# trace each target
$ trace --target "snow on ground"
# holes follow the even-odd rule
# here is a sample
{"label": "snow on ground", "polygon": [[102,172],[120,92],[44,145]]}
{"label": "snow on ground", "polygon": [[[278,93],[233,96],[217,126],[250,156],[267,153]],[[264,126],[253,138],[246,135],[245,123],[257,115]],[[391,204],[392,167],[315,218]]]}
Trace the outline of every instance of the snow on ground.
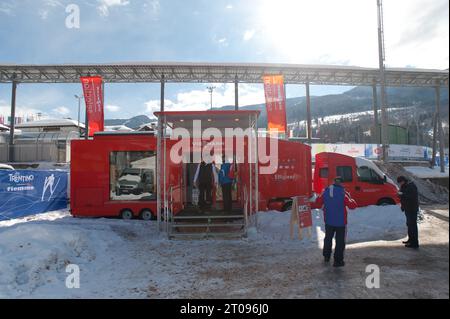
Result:
{"label": "snow on ground", "polygon": [[406,170],[410,173],[419,178],[448,178],[449,176],[449,171],[448,166],[446,169],[444,173],[442,173],[439,167],[435,167],[432,169],[428,167],[416,166],[405,166],[404,169]]}
{"label": "snow on ground", "polygon": [[[349,211],[348,252],[348,264],[342,277],[321,263],[321,249],[323,234],[322,212],[317,210],[313,212],[314,225],[311,239],[289,240],[290,213],[269,212],[257,214],[258,232],[250,231],[249,238],[238,240],[168,241],[164,235],[158,235],[156,222],[128,221],[109,219],[73,219],[66,210],[15,220],[0,222],[0,298],[211,298],[261,298],[374,297],[379,292],[364,290],[364,264],[368,256],[385,256],[390,263],[396,259],[385,252],[376,253],[383,247],[403,237],[405,232],[405,222],[403,214],[397,206],[384,207],[370,207]],[[81,272],[81,288],[72,290],[65,287],[66,274],[65,269],[68,264],[78,264]],[[439,274],[439,280],[446,282],[446,290],[438,285],[429,293],[431,297],[448,296],[448,253],[445,267],[446,275]],[[409,296],[403,287],[397,291],[388,290],[386,297]],[[417,271],[405,274],[404,285],[410,285],[417,277]],[[425,271],[436,271],[436,267],[430,267],[430,257]],[[406,258],[412,258],[413,251],[405,251]],[[448,252],[448,226],[446,230]]]}

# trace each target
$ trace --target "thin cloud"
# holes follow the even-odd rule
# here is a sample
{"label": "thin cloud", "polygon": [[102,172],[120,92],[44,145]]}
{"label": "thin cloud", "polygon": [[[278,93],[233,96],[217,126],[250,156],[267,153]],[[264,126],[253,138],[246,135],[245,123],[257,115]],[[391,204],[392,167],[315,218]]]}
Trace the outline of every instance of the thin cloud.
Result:
{"label": "thin cloud", "polygon": [[244,41],[248,41],[252,39],[253,38],[255,34],[255,30],[246,30],[243,37]]}
{"label": "thin cloud", "polygon": [[10,16],[14,16],[15,4],[14,4],[10,2],[1,2],[0,5],[0,14],[2,13]]}
{"label": "thin cloud", "polygon": [[59,106],[61,107],[58,107],[54,109],[53,108],[53,113],[57,114],[58,115],[65,116],[71,113],[70,109],[64,106]]}
{"label": "thin cloud", "polygon": [[115,105],[106,105],[105,107],[107,111],[112,112],[118,112],[122,109],[119,106]]}
{"label": "thin cloud", "polygon": [[130,4],[130,1],[126,0],[98,0],[99,4],[99,6],[97,7],[99,11],[101,16],[105,16],[103,17],[109,16],[109,12],[111,7],[115,7],[126,6]]}
{"label": "thin cloud", "polygon": [[[211,85],[204,84],[205,90],[197,89],[183,92],[179,92],[174,100],[168,99],[165,100],[165,110],[170,111],[200,111],[210,109],[211,106],[210,95],[206,88]],[[242,106],[264,103],[265,99],[262,85],[240,84],[239,87],[239,104]],[[224,84],[217,83],[213,84],[216,88],[213,94],[213,107],[218,108],[226,106],[234,105],[235,101],[234,93],[235,91],[234,84]],[[160,110],[160,100],[151,100],[145,103],[148,114],[153,115],[153,113]]]}

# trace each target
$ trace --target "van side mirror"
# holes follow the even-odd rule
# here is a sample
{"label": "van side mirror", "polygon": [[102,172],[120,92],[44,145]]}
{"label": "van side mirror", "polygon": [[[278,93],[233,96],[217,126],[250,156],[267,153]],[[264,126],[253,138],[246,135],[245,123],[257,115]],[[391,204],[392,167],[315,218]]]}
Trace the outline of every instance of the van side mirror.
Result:
{"label": "van side mirror", "polygon": [[387,183],[387,177],[385,174],[383,177],[383,182],[386,183]]}

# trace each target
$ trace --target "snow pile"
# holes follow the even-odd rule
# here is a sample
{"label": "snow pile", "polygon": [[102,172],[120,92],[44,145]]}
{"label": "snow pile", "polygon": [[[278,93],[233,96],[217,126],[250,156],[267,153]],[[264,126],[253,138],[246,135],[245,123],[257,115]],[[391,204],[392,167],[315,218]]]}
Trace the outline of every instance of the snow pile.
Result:
{"label": "snow pile", "polygon": [[[79,296],[79,291],[67,289],[65,283],[67,277],[66,266],[70,264],[75,264],[79,266],[83,276],[81,280],[82,285],[93,283],[98,279],[103,285],[92,291],[92,296],[97,295],[104,289],[110,291],[114,290],[108,284],[114,286],[113,278],[116,258],[124,258],[119,263],[128,264],[126,251],[130,247],[124,243],[123,237],[132,237],[133,233],[128,228],[143,231],[146,226],[145,232],[155,233],[155,229],[148,230],[148,224],[137,221],[128,221],[97,219],[83,220],[72,218],[67,211],[58,211],[29,218],[0,222],[0,298],[23,298],[45,296],[49,298],[70,298]],[[117,247],[115,253],[113,247]]]}
{"label": "snow pile", "polygon": [[406,166],[408,167],[404,167],[406,171],[419,178],[448,178],[449,176],[449,171],[448,166],[443,174],[438,166],[432,169],[428,167],[416,166]]}
{"label": "snow pile", "polygon": [[[405,217],[399,206],[368,206],[370,207],[359,208],[355,210],[349,210],[348,217],[348,230],[347,239],[349,243],[383,240],[392,240],[403,237],[405,233]],[[290,241],[290,222],[291,212],[286,212],[282,213],[273,211],[275,212],[268,212],[258,213],[257,219],[258,227],[258,235],[250,237],[258,240],[269,241]],[[302,244],[306,245],[317,245],[321,244],[325,235],[325,228],[323,220],[323,214],[321,210],[312,210],[313,225],[311,238],[307,238],[307,230],[303,230],[303,239]],[[297,226],[294,226],[294,238],[298,238]]]}
{"label": "snow pile", "polygon": [[[258,229],[249,229],[249,238],[242,240],[171,241],[163,235],[158,235],[156,222],[126,221],[115,219],[76,219],[71,217],[67,211],[59,211],[0,223],[0,298],[154,298],[178,298],[209,295],[211,291],[223,292],[228,281],[234,281],[236,272],[265,269],[278,269],[279,257],[288,259],[301,254],[303,262],[320,259],[324,233],[323,217],[321,210],[314,210],[311,239],[304,230],[305,237],[301,242],[297,238],[297,229],[295,229],[295,239],[291,241],[289,231],[290,213],[264,212],[257,214]],[[348,242],[353,243],[380,240],[396,240],[404,237],[406,231],[404,215],[397,206],[370,207],[349,211]],[[66,289],[65,282],[67,277],[66,268],[71,263],[80,267],[80,289]],[[252,277],[242,285],[251,285],[256,280]]]}
{"label": "snow pile", "polygon": [[419,195],[419,200],[422,204],[426,203],[441,204],[448,204],[449,191],[444,187],[427,179],[422,179],[415,176],[411,173],[404,167],[400,164],[392,163],[382,164],[384,163],[377,163],[380,168],[386,175],[395,180],[400,176],[404,176],[413,181],[416,185],[418,189]]}

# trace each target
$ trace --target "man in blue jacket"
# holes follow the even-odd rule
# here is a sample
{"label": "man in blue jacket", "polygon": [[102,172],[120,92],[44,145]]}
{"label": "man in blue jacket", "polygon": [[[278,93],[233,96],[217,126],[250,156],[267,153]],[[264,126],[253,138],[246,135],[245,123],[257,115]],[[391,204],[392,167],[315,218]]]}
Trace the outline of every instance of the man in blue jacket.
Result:
{"label": "man in blue jacket", "polygon": [[222,164],[219,173],[219,182],[221,186],[222,190],[223,197],[224,211],[227,212],[232,212],[232,189],[233,181],[234,181],[230,176],[230,170],[232,169],[232,165],[231,164],[226,162],[226,158],[224,156],[222,159]]}
{"label": "man in blue jacket", "polygon": [[332,242],[335,235],[336,245],[334,255],[334,267],[342,267],[345,265],[344,258],[345,244],[346,246],[347,207],[354,210],[357,206],[356,203],[345,190],[342,184],[342,179],[338,177],[334,180],[334,184],[327,187],[321,195],[317,198],[316,203],[323,208],[325,223],[325,227],[326,233],[324,242],[323,255],[326,263],[330,261],[332,250]]}

